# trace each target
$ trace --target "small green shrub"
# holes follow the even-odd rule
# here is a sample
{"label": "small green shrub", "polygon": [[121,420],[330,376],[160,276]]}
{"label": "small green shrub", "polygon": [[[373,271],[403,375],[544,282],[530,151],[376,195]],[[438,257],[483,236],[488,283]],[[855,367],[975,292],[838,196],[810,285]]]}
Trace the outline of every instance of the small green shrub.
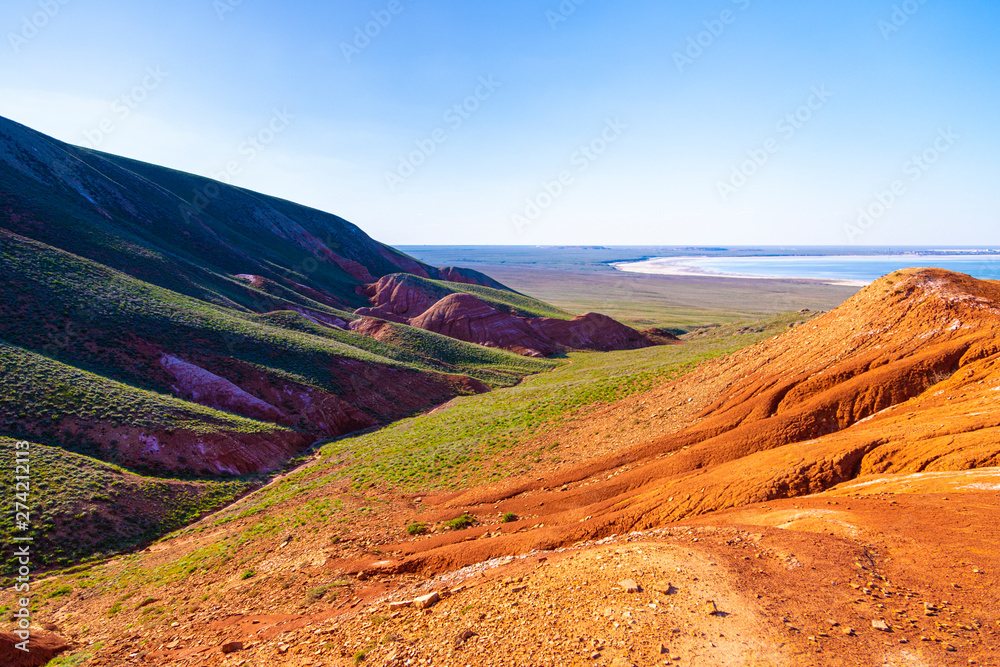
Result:
{"label": "small green shrub", "polygon": [[332,585],[323,585],[309,590],[306,595],[306,601],[308,605],[314,604],[323,598],[328,592]]}
{"label": "small green shrub", "polygon": [[47,663],[48,667],[77,667],[91,660],[96,653],[102,648],[103,643],[97,643],[77,653],[71,654],[64,654],[56,657]]}
{"label": "small green shrub", "polygon": [[466,512],[460,516],[445,522],[445,525],[452,530],[460,530],[468,528],[472,526],[476,523],[476,518]]}
{"label": "small green shrub", "polygon": [[407,534],[414,536],[421,535],[427,532],[427,526],[426,524],[414,521],[409,524],[406,528]]}
{"label": "small green shrub", "polygon": [[504,523],[508,523],[517,521],[518,517],[515,513],[511,512],[507,512],[502,515],[501,522]]}
{"label": "small green shrub", "polygon": [[46,598],[62,597],[70,594],[73,590],[71,586],[67,585],[64,585],[44,594],[43,597]]}
{"label": "small green shrub", "polygon": [[247,569],[249,570],[244,571],[241,576],[241,580],[246,580],[255,576],[256,572],[251,569]]}

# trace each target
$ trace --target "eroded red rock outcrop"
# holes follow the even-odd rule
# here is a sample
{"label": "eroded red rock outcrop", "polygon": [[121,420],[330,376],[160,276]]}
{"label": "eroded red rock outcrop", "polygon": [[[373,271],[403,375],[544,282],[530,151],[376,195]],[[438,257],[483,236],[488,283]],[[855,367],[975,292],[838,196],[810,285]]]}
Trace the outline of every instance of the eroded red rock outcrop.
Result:
{"label": "eroded red rock outcrop", "polygon": [[547,356],[555,353],[558,348],[551,339],[539,333],[526,319],[498,311],[471,295],[458,293],[447,296],[436,303],[424,313],[409,322],[413,326],[461,340],[491,347],[497,347],[529,356]]}
{"label": "eroded red rock outcrop", "polygon": [[170,355],[164,354],[159,361],[175,381],[173,387],[175,394],[187,400],[219,409],[266,421],[278,421],[287,417],[280,409],[253,396],[231,382],[200,367]]}
{"label": "eroded red rock outcrop", "polygon": [[360,289],[361,293],[368,297],[372,304],[371,308],[362,308],[355,311],[357,315],[377,317],[407,324],[407,319],[419,316],[440,299],[440,294],[434,294],[402,276],[397,274],[387,276]]}
{"label": "eroded red rock outcrop", "polygon": [[342,390],[337,394],[316,387],[264,375],[251,365],[228,360],[226,364],[228,379],[195,364],[164,354],[159,363],[174,379],[173,390],[178,396],[199,404],[293,429],[258,434],[230,432],[203,434],[177,429],[167,432],[149,432],[138,429],[106,429],[101,438],[109,454],[147,468],[153,466],[180,472],[203,469],[213,474],[242,474],[274,469],[319,439],[335,437],[404,417],[429,406],[441,403],[458,394],[484,393],[490,389],[485,384],[463,375],[429,374],[410,369],[379,366],[348,358],[332,358],[328,371]]}
{"label": "eroded red rock outcrop", "polygon": [[440,280],[444,280],[450,282],[470,284],[478,285],[503,290],[509,289],[507,287],[487,275],[475,270],[459,267],[443,267],[438,270],[438,276]]}
{"label": "eroded red rock outcrop", "polygon": [[[413,281],[404,275],[389,275],[358,290],[370,299],[371,307],[357,309],[354,313],[365,318],[377,318],[417,327],[468,342],[507,350],[529,356],[546,356],[568,350],[612,351],[643,348],[662,343],[660,339],[646,335],[601,314],[590,313],[568,320],[553,318],[529,318],[498,310],[471,294],[447,292],[430,285]],[[470,284],[483,284],[476,276],[463,275],[468,270],[442,269],[443,274]],[[372,328],[369,323],[350,328],[359,330]]]}
{"label": "eroded red rock outcrop", "polygon": [[24,641],[10,632],[0,632],[0,663],[6,667],[41,667],[49,663],[53,658],[69,649],[72,645],[66,640],[55,633],[44,631],[38,628],[32,628],[28,643],[28,651],[21,650],[16,647]]}
{"label": "eroded red rock outcrop", "polygon": [[[165,393],[227,414],[193,411],[182,403],[166,404],[161,419],[147,421],[125,418],[110,409],[89,420],[73,414],[52,419],[24,422],[22,433],[46,442],[57,432],[91,455],[139,470],[176,475],[239,475],[274,470],[319,440],[332,438],[406,417],[455,397],[489,391],[488,385],[467,376],[450,373],[435,373],[342,357],[329,356],[322,371],[336,390],[303,383],[248,362],[205,351],[183,358],[142,340],[122,338],[122,350],[147,376],[163,382]],[[249,418],[254,422],[232,419],[228,415]]]}
{"label": "eroded red rock outcrop", "polygon": [[654,344],[644,334],[609,317],[598,313],[588,313],[569,320],[550,318],[533,318],[526,321],[532,328],[564,347],[568,349],[606,351],[638,349],[648,347]]}
{"label": "eroded red rock outcrop", "polygon": [[100,438],[103,442],[101,449],[102,455],[139,470],[156,470],[161,474],[238,475],[274,470],[308,447],[316,438],[305,433],[282,429],[264,430],[257,432],[246,432],[233,429],[220,429],[207,433],[192,429],[180,428],[165,430],[154,430],[123,426],[108,427]]}
{"label": "eroded red rock outcrop", "polygon": [[362,316],[349,324],[350,329],[381,341],[391,336],[392,332],[387,318],[382,318],[366,316]]}

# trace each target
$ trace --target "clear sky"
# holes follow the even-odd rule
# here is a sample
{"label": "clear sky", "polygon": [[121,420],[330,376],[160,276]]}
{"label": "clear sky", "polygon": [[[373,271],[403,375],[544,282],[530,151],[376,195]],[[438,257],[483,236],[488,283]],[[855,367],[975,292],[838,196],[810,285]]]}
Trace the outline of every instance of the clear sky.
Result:
{"label": "clear sky", "polygon": [[0,114],[63,140],[216,178],[340,214],[390,244],[999,244],[1000,228],[1000,3],[995,0],[672,0],[617,2],[606,0],[324,0],[178,0],[151,2],[116,0],[5,0],[0,8]]}

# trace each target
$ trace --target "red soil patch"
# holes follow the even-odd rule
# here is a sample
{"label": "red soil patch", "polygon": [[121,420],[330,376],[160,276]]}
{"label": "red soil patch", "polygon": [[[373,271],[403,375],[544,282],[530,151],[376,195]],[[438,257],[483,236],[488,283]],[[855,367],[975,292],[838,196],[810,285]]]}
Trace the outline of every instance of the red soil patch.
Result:
{"label": "red soil patch", "polygon": [[41,667],[46,664],[52,659],[70,648],[71,644],[55,633],[44,631],[38,628],[31,628],[29,637],[27,641],[27,652],[16,647],[24,642],[21,638],[9,632],[0,632],[0,663],[6,667]]}

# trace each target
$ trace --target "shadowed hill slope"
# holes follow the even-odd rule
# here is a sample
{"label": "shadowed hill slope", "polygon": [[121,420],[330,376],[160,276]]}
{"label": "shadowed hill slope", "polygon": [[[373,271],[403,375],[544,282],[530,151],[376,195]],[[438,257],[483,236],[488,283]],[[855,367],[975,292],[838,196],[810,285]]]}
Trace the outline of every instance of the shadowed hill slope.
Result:
{"label": "shadowed hill slope", "polygon": [[[388,273],[406,272],[437,279],[441,271],[371,239],[358,227],[334,215],[196,176],[63,143],[0,117],[0,223],[9,230],[103,264],[148,282],[186,295],[240,309],[267,312],[286,302],[313,309],[317,302],[327,307],[352,309],[366,304],[354,288]],[[478,279],[479,272],[450,268],[445,274],[463,277],[466,282]],[[234,276],[259,276],[263,281],[259,291]]]}
{"label": "shadowed hill slope", "polygon": [[[214,481],[186,481],[139,476],[118,466],[33,441],[26,441],[32,479],[31,508],[31,528],[27,531],[15,531],[14,514],[6,511],[0,519],[0,535],[6,544],[12,544],[15,536],[32,537],[33,564],[48,567],[70,566],[91,557],[109,555],[140,546],[166,533],[189,524],[206,513],[226,505],[259,484],[244,480]],[[15,440],[0,436],[0,462],[10,470],[14,469]],[[16,570],[17,558],[8,550],[0,560],[0,572],[8,573]]]}
{"label": "shadowed hill slope", "polygon": [[[429,347],[402,349],[348,329],[353,309],[366,301],[356,288],[382,275],[410,271],[423,279],[445,275],[473,284],[480,279],[498,294],[505,288],[477,272],[451,267],[443,273],[375,241],[342,218],[188,174],[65,144],[5,119],[0,119],[0,252],[2,262],[0,340],[32,358],[17,381],[24,386],[44,381],[42,354],[59,364],[59,375],[127,385],[117,395],[143,390],[284,427],[272,453],[292,454],[314,441],[385,423],[463,394],[516,383],[524,375],[553,367],[550,362],[535,362],[456,341],[448,345],[417,337]],[[170,446],[180,436],[175,432],[156,433],[157,445],[122,454],[123,440],[112,423],[80,419],[70,433],[36,419],[25,397],[9,392],[13,376],[5,376],[6,412],[1,431],[27,438],[46,433],[46,444],[70,446],[129,465],[187,474],[255,472],[277,466],[275,455],[256,457],[250,444],[240,465],[224,464],[210,451],[202,461]]]}
{"label": "shadowed hill slope", "polygon": [[[187,473],[244,473],[270,469],[311,442],[388,422],[461,394],[485,391],[489,386],[468,375],[480,375],[494,387],[509,384],[528,373],[551,368],[552,362],[532,360],[455,341],[437,347],[448,355],[440,361],[429,346],[423,356],[335,326],[322,325],[292,310],[256,315],[205,302],[145,283],[109,268],[0,230],[0,253],[7,275],[0,288],[8,312],[0,323],[0,339],[12,344],[34,360],[29,365],[13,362],[5,366],[5,387],[9,393],[5,430],[13,435],[36,436],[42,426],[34,405],[25,404],[32,392],[14,392],[13,385],[47,386],[46,374],[74,376],[82,388],[106,381],[128,384],[127,390],[155,392],[294,430],[279,437],[289,441],[261,459],[252,453],[258,446],[247,444],[242,464],[234,450],[223,465],[210,447],[199,456],[184,451],[190,446],[207,447],[206,443],[180,445],[181,431],[157,431],[155,437],[162,447],[139,449],[119,460],[125,440],[104,419],[80,417],[71,438],[61,438],[59,428],[47,426],[51,444],[75,443],[84,437],[94,448],[85,452],[129,464]],[[72,401],[66,399],[60,409],[72,411]],[[153,438],[151,430],[132,437]],[[54,364],[65,371],[48,373]]]}

